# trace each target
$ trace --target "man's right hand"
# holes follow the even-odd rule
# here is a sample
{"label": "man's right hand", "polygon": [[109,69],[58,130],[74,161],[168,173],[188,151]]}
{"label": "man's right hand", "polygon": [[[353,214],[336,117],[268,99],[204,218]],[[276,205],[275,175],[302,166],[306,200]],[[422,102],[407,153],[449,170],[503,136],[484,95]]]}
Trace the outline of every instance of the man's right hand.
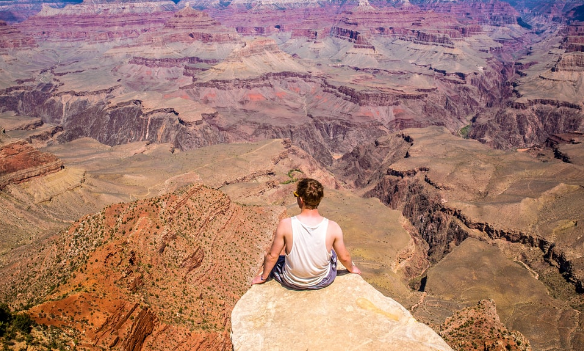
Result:
{"label": "man's right hand", "polygon": [[360,270],[356,265],[352,265],[351,269],[350,270],[349,269],[350,273],[359,274],[360,276],[361,272]]}
{"label": "man's right hand", "polygon": [[267,280],[262,279],[262,274],[258,274],[260,275],[255,276],[252,282],[252,285],[256,284],[260,284],[265,282]]}

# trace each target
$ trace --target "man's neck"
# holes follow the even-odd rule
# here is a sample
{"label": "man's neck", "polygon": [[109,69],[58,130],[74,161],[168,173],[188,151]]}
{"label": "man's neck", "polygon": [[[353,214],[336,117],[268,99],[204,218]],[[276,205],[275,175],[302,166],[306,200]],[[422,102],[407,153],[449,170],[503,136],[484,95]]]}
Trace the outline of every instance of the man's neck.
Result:
{"label": "man's neck", "polygon": [[312,209],[302,208],[300,213],[299,216],[307,218],[320,218],[321,216],[318,211],[318,209]]}

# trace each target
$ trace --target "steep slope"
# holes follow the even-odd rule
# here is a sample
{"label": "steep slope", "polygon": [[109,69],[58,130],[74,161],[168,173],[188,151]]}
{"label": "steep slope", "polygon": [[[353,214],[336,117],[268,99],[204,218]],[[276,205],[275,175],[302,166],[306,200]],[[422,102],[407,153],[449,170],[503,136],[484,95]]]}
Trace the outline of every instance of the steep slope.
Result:
{"label": "steep slope", "polygon": [[[164,23],[173,13],[169,11],[174,9],[174,3],[170,2],[135,2],[131,4],[115,3],[102,4],[96,3],[87,3],[68,5],[61,9],[51,7],[49,4],[43,4],[40,12],[30,17],[25,21],[16,25],[20,30],[38,40],[61,41],[71,42],[76,41],[86,41],[94,43],[117,41],[124,41],[137,38],[143,31],[151,30],[162,27]],[[60,25],[67,22],[67,26]]]}
{"label": "steep slope", "polygon": [[584,115],[582,111],[584,104],[582,85],[584,77],[584,57],[579,46],[582,39],[582,22],[577,22],[559,29],[556,36],[552,36],[532,46],[527,55],[515,63],[515,76],[513,80],[513,98],[505,107],[484,113],[477,114],[470,125],[469,137],[473,138],[497,148],[526,147],[543,144],[550,135],[571,132],[584,132]]}
{"label": "steep slope", "polygon": [[30,255],[22,252],[21,260],[2,269],[2,300],[15,304],[24,302],[35,305],[28,312],[40,323],[76,329],[80,334],[80,346],[144,350],[178,348],[202,348],[210,350],[227,350],[231,348],[229,339],[230,313],[235,303],[246,290],[266,246],[270,243],[273,230],[283,212],[282,208],[243,207],[232,203],[228,197],[219,192],[200,185],[194,185],[168,195],[129,203],[112,205],[98,213],[84,218],[74,224],[67,230],[47,241]]}
{"label": "steep slope", "polygon": [[[63,161],[51,153],[40,151],[27,142],[4,137],[0,139],[0,229],[0,254],[4,254],[12,248],[29,243],[48,232],[54,232],[62,228],[62,223],[37,207],[33,206],[21,197],[8,195],[12,188],[24,186],[27,182],[43,180],[57,173],[61,173],[64,166]],[[3,257],[0,261],[5,261]]]}
{"label": "steep slope", "polygon": [[[18,183],[10,182],[0,192],[0,200],[2,211],[0,218],[2,251],[2,263],[10,262],[10,250],[43,238],[67,227],[78,218],[101,210],[104,206],[162,195],[194,182],[201,181],[215,189],[227,186],[245,188],[246,184],[254,183],[254,193],[261,195],[256,204],[281,204],[283,194],[289,195],[290,179],[287,174],[292,168],[308,176],[319,177],[327,186],[335,188],[335,180],[313,158],[287,141],[273,140],[257,143],[221,145],[184,152],[173,151],[171,145],[162,144],[133,143],[116,147],[109,147],[90,139],[79,139],[73,142],[57,145],[38,151],[28,147],[32,152],[14,155],[42,155],[59,160],[48,164],[57,166],[56,172],[45,174],[45,163],[40,167],[19,168],[16,174],[37,176]],[[2,165],[24,166],[21,162],[16,164],[9,158],[0,158]],[[248,200],[253,197],[247,191],[240,201]]]}
{"label": "steep slope", "polygon": [[[522,51],[514,46],[531,42],[533,35],[502,17],[504,6],[458,6],[452,15],[429,8],[376,6],[365,3],[338,7],[335,3],[315,8],[274,9],[257,11],[238,7],[210,11],[218,20],[187,6],[173,14],[165,2],[126,6],[118,4],[86,4],[59,9],[49,8],[19,25],[20,30],[33,36],[40,47],[34,50],[11,52],[3,64],[3,89],[0,93],[0,102],[10,111],[39,118],[64,128],[56,139],[61,142],[89,136],[111,146],[145,139],[159,143],[173,143],[176,148],[184,150],[220,143],[286,137],[326,165],[364,141],[400,128],[444,125],[454,132],[469,123],[474,114],[504,104],[512,90],[505,82],[512,70],[505,58],[509,51]],[[237,33],[271,38],[240,40]],[[118,26],[120,16],[132,17],[130,22]],[[61,29],[56,23],[64,21],[75,24]],[[34,57],[30,65],[21,58]],[[83,27],[96,29],[84,33]]]}
{"label": "steep slope", "polygon": [[[414,316],[438,326],[456,310],[474,305],[481,299],[495,299],[501,320],[509,329],[520,331],[536,348],[557,347],[579,349],[581,334],[577,331],[581,322],[577,318],[582,305],[582,230],[576,224],[582,220],[581,211],[583,182],[581,166],[552,159],[538,160],[537,154],[495,151],[477,142],[454,137],[441,128],[411,129],[386,141],[382,139],[338,160],[337,175],[348,169],[359,169],[357,180],[349,179],[351,185],[358,185],[367,195],[376,197],[393,208],[401,211],[411,224],[410,234],[424,242],[432,268],[411,282],[412,286],[427,294],[416,307]],[[536,319],[538,315],[549,314],[549,309],[557,310],[558,314],[545,320]],[[564,334],[562,328],[569,328],[575,332]],[[472,237],[482,241],[473,245]],[[521,262],[522,268],[512,261]],[[507,290],[510,285],[518,289]]]}
{"label": "steep slope", "polygon": [[241,48],[237,48],[223,61],[210,69],[197,78],[197,82],[206,82],[215,80],[222,81],[229,81],[237,79],[245,80],[260,77],[265,74],[275,74],[287,72],[300,74],[300,75],[308,73],[307,69],[287,54],[281,51],[274,40],[270,39],[258,39],[251,42],[247,42]]}
{"label": "steep slope", "polygon": [[501,322],[497,312],[495,303],[491,300],[481,300],[476,306],[463,309],[447,319],[441,327],[440,335],[457,349],[470,349],[472,348],[481,350],[481,346],[486,350],[501,348],[508,350],[531,350],[529,342],[521,333],[515,331],[511,333]]}
{"label": "steep slope", "polygon": [[11,48],[32,47],[36,46],[35,40],[30,36],[25,35],[12,25],[9,25],[5,22],[0,20],[0,48]]}

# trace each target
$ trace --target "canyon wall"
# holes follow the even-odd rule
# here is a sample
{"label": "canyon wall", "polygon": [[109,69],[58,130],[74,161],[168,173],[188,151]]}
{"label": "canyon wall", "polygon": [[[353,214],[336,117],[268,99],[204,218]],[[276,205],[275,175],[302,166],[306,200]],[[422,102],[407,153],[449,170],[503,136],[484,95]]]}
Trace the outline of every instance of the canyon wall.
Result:
{"label": "canyon wall", "polygon": [[41,152],[34,148],[28,143],[24,141],[20,141],[7,144],[0,146],[0,159],[2,159],[2,163],[0,166],[0,191],[9,184],[15,184],[31,180],[36,177],[41,177],[60,170],[64,167],[63,162],[53,155],[45,152]]}

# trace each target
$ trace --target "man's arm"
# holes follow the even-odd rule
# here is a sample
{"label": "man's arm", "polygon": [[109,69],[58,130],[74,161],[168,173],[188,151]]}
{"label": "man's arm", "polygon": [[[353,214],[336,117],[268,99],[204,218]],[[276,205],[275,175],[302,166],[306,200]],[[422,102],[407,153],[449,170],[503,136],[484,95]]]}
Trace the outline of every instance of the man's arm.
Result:
{"label": "man's arm", "polygon": [[330,221],[328,226],[331,226],[333,240],[333,248],[336,253],[338,258],[341,262],[347,269],[350,273],[361,274],[360,270],[357,266],[353,264],[351,256],[344,243],[343,235],[342,230],[336,222]]}
{"label": "man's arm", "polygon": [[288,228],[291,228],[291,222],[289,217],[285,219],[281,220],[277,228],[275,236],[271,247],[265,255],[264,260],[262,273],[253,278],[252,284],[264,283],[268,279],[269,275],[272,270],[278,259],[280,254],[285,246],[285,235]]}

